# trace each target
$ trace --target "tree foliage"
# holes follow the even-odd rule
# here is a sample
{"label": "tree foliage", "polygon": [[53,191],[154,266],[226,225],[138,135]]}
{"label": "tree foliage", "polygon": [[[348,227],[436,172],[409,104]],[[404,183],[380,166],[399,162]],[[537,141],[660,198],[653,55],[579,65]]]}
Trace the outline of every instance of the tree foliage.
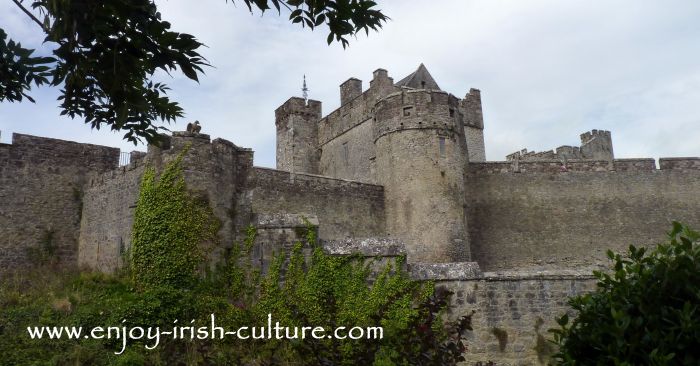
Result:
{"label": "tree foliage", "polygon": [[598,282],[596,292],[572,298],[569,303],[578,315],[570,322],[566,315],[557,320],[561,328],[553,330],[556,342],[560,348],[555,357],[561,365],[700,365],[700,251],[700,234],[679,223],[674,223],[667,243],[658,246],[649,252],[643,248],[630,247],[626,257],[607,252],[614,264],[614,273],[595,272]]}
{"label": "tree foliage", "polygon": [[[53,49],[53,57],[33,57],[34,50],[23,48],[12,40],[6,42],[7,34],[0,28],[0,101],[33,100],[28,93],[33,85],[49,84],[62,89],[59,97],[61,114],[82,119],[96,129],[106,126],[113,130],[124,131],[124,138],[135,143],[143,139],[150,143],[158,142],[160,127],[158,121],[170,122],[183,115],[183,109],[166,95],[169,89],[165,84],[154,81],[154,73],[159,69],[168,73],[179,71],[196,82],[209,62],[198,52],[202,44],[192,35],[171,30],[171,24],[161,18],[154,0],[35,0],[31,2],[32,13],[20,0],[11,0],[18,6],[37,24],[38,29],[46,34],[45,40]],[[345,47],[348,43],[347,37],[361,31],[378,30],[388,18],[376,8],[375,2],[368,0],[243,0],[251,13],[256,9],[264,12],[272,7],[280,13],[283,8],[291,10],[290,21],[312,29],[326,25],[329,31],[327,42],[339,41]]]}

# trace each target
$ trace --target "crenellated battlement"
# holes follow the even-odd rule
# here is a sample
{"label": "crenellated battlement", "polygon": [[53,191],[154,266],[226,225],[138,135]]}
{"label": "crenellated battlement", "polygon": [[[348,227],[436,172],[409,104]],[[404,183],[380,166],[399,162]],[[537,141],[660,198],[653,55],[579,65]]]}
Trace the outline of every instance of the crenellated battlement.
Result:
{"label": "crenellated battlement", "polygon": [[462,117],[459,111],[459,100],[447,92],[436,90],[416,89],[418,90],[406,90],[388,95],[375,104],[375,112],[374,137],[375,141],[386,134],[412,129],[432,129],[446,135],[462,134]]}
{"label": "crenellated battlement", "polygon": [[592,131],[586,132],[580,135],[581,143],[582,145],[590,143],[593,140],[597,138],[603,138],[610,139],[611,135],[610,131],[593,129]]}
{"label": "crenellated battlement", "polygon": [[538,152],[530,151],[523,149],[510,154],[505,157],[507,161],[519,160],[522,161],[538,161],[557,160],[564,163],[577,160],[603,160],[612,161],[614,158],[611,134],[609,131],[599,130],[593,130],[580,135],[581,143],[580,147],[564,145],[560,146],[553,150]]}
{"label": "crenellated battlement", "polygon": [[542,173],[553,174],[587,172],[644,172],[667,171],[700,171],[700,158],[696,157],[686,158],[659,158],[659,168],[657,169],[655,160],[651,158],[625,159],[616,159],[611,162],[606,160],[592,160],[570,161],[565,164],[558,160],[518,161],[514,160],[508,161],[469,163],[469,173],[474,175],[487,174],[526,173]]}
{"label": "crenellated battlement", "polygon": [[297,97],[292,97],[275,110],[276,124],[278,128],[284,128],[287,126],[283,123],[287,120],[290,115],[297,115],[305,118],[312,118],[319,119],[322,113],[322,104],[320,101],[312,100],[307,100]]}

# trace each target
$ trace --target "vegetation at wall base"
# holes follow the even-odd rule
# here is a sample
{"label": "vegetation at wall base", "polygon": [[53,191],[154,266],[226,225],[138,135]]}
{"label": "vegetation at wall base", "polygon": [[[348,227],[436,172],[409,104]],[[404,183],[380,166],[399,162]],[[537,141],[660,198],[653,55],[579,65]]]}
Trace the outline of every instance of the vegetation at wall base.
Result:
{"label": "vegetation at wall base", "polygon": [[566,315],[558,319],[560,328],[550,330],[554,335],[554,343],[560,346],[555,358],[559,365],[700,365],[700,269],[700,235],[685,225],[674,222],[666,243],[659,245],[651,251],[631,246],[626,256],[608,252],[614,268],[612,273],[594,272],[598,280],[597,291],[570,299],[569,303],[577,314],[572,320]]}
{"label": "vegetation at wall base", "polygon": [[[359,365],[456,365],[466,348],[462,334],[471,327],[471,316],[465,316],[457,322],[445,322],[443,315],[451,293],[430,283],[411,280],[404,269],[404,258],[382,262],[356,256],[330,256],[318,246],[314,228],[307,226],[305,240],[296,244],[291,251],[277,253],[267,273],[262,273],[253,266],[249,256],[256,240],[256,229],[248,227],[245,241],[234,246],[229,257],[215,270],[204,270],[204,248],[218,226],[204,200],[188,195],[181,166],[185,152],[166,165],[160,175],[153,171],[145,175],[134,221],[132,248],[125,259],[127,267],[115,274],[93,273],[58,267],[50,263],[3,278],[0,289],[0,365]],[[337,326],[384,327],[383,339],[333,340],[326,339],[284,340],[241,340],[234,338],[198,340],[174,340],[163,336],[157,349],[147,350],[154,343],[147,339],[129,342],[123,354],[117,355],[122,347],[119,339],[30,339],[26,327],[43,326],[81,326],[84,330],[108,326],[173,328],[175,318],[185,326],[194,318],[196,327],[210,324],[210,314],[216,314],[216,324],[227,329],[266,325],[268,313],[283,326],[322,326],[329,330]],[[171,245],[165,245],[164,238],[175,240]]]}

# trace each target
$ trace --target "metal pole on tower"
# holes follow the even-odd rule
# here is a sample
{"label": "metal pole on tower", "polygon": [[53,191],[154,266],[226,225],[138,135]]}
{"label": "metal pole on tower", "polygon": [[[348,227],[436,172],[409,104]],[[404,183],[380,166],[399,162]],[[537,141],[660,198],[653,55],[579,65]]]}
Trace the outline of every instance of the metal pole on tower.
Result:
{"label": "metal pole on tower", "polygon": [[307,86],[305,74],[304,73],[303,80],[303,84],[302,91],[305,102],[308,102],[308,92],[309,90]]}

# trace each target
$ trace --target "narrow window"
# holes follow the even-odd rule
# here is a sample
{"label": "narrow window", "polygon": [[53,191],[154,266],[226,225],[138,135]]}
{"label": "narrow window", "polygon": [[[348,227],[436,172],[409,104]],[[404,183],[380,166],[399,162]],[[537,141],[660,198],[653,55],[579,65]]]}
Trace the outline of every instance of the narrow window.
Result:
{"label": "narrow window", "polygon": [[407,117],[412,115],[413,107],[411,106],[407,107],[404,107],[403,110],[403,116]]}
{"label": "narrow window", "polygon": [[424,89],[425,89],[426,86],[426,82],[425,81],[421,81],[421,88]]}
{"label": "narrow window", "polygon": [[450,117],[454,117],[455,112],[454,109],[450,108],[449,111],[449,115]]}
{"label": "narrow window", "polygon": [[444,158],[446,155],[445,139],[444,137],[440,137],[438,138],[439,142],[439,151],[440,157]]}
{"label": "narrow window", "polygon": [[346,165],[348,163],[349,159],[349,151],[348,142],[344,142],[346,143],[343,143],[343,157],[345,161]]}

